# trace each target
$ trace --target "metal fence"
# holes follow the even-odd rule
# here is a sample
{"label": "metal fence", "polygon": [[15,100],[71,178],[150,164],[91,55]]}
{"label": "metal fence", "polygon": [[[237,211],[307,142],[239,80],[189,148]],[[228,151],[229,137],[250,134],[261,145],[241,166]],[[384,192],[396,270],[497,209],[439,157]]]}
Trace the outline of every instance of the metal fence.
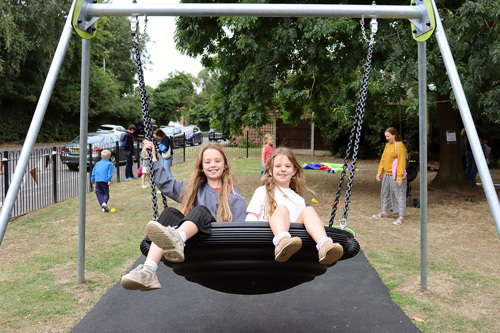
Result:
{"label": "metal fence", "polygon": [[[78,171],[72,170],[62,163],[61,156],[64,145],[54,146],[55,147],[34,149],[30,157],[11,215],[11,219],[68,199],[78,195],[79,183]],[[247,158],[251,156],[260,156],[262,145],[262,138],[264,134],[256,131],[247,131],[243,136],[232,136],[225,140],[219,140],[218,143],[223,147],[230,158]],[[12,176],[17,165],[21,150],[5,150],[2,154],[0,170],[0,209],[11,183]],[[177,164],[197,158],[202,145],[188,146],[184,141],[184,147],[175,149],[173,164]],[[117,156],[112,182],[119,182],[125,179],[125,163],[119,163],[121,157]],[[88,154],[89,164],[86,188],[88,193],[94,190],[90,182],[91,171],[94,164],[95,154]],[[136,141],[136,157],[140,156],[142,141]],[[132,167],[135,176],[141,160],[137,159]],[[88,145],[89,151],[93,151],[97,146]],[[117,152],[120,142],[116,142]]]}

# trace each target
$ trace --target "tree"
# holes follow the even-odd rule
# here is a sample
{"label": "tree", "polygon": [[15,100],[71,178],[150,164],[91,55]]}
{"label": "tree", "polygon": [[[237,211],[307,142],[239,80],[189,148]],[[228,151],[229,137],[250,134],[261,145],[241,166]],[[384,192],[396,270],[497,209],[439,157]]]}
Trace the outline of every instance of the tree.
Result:
{"label": "tree", "polygon": [[[440,15],[444,19],[443,24],[455,63],[458,69],[471,111],[475,120],[480,122],[484,119],[494,120],[500,118],[498,76],[500,69],[500,32],[497,23],[500,6],[499,1],[441,1],[438,5],[447,6],[440,10]],[[437,121],[439,129],[437,138],[439,143],[440,165],[439,171],[431,185],[435,188],[447,188],[456,187],[460,190],[469,185],[464,176],[461,159],[460,134],[462,126],[457,106],[440,52],[435,38],[430,38],[427,45],[428,53],[429,72],[428,81],[437,89],[429,92],[435,103],[430,111],[437,115],[433,118]],[[414,86],[410,81],[416,81],[406,76],[402,59],[410,61],[416,61],[415,54],[411,54],[411,47],[394,44],[403,50],[398,59],[393,57],[387,61],[392,65],[388,68],[395,74],[396,79]],[[456,144],[450,144],[446,137],[447,133],[454,133],[457,138]]]}
{"label": "tree", "polygon": [[[7,0],[0,2],[0,87],[0,142],[22,140],[31,121],[42,88],[56,49],[71,1],[67,0],[61,1],[19,1]],[[135,122],[140,112],[140,100],[132,99],[126,102],[136,101],[135,114],[128,107],[123,110],[127,103],[123,103],[124,96],[133,92],[135,69],[131,51],[132,47],[130,24],[127,18],[101,18],[98,22],[98,29],[91,43],[89,118],[89,129],[96,129],[103,119],[115,122]],[[81,38],[73,38],[70,42],[38,137],[39,141],[70,140],[79,132],[80,90]],[[107,58],[106,72],[103,71],[103,58]],[[145,36],[141,45],[141,52],[144,53]]]}
{"label": "tree", "polygon": [[[201,56],[205,68],[220,70],[221,74],[211,107],[217,121],[238,131],[243,124],[255,128],[269,121],[266,111],[271,108],[278,108],[284,121],[293,123],[306,116],[324,128],[326,142],[331,144],[333,153],[342,153],[349,132],[361,81],[366,45],[362,40],[358,21],[350,19],[312,18],[266,18],[244,17],[218,18],[182,17],[177,22],[176,40],[180,49],[190,56]],[[383,130],[391,125],[401,128],[410,152],[418,147],[417,51],[417,44],[412,37],[408,21],[379,20],[379,26],[373,58],[371,79],[369,87],[360,156],[378,156],[383,148]],[[436,3],[444,19],[450,44],[460,71],[465,76],[464,85],[471,108],[475,113],[481,113],[491,120],[499,118],[498,82],[499,44],[497,19],[500,12],[498,1],[463,1],[443,0]],[[435,40],[432,36],[428,43],[429,80],[437,87],[437,91],[429,91],[429,100],[438,102],[437,97],[447,96],[453,104],[453,96]],[[448,179],[458,179],[461,170],[453,170]],[[395,4],[395,1],[376,1],[378,5]],[[342,1],[346,3],[366,3],[366,1]]]}
{"label": "tree", "polygon": [[193,82],[194,78],[182,72],[174,72],[169,74],[169,78],[161,81],[157,88],[152,91],[150,102],[150,109],[152,117],[157,120],[160,124],[168,124],[170,121],[179,119],[181,115],[183,108],[188,108],[193,105],[193,101],[194,87]]}
{"label": "tree", "polygon": [[210,98],[215,92],[218,75],[216,72],[212,73],[205,69],[204,69],[198,73],[198,79],[200,83],[201,91],[200,93],[194,95],[193,101],[195,105],[186,109],[184,113],[187,121],[191,124],[195,124],[202,130],[207,131],[210,129],[211,117]]}
{"label": "tree", "polygon": [[[345,150],[345,145],[339,145],[336,141],[344,141],[349,132],[360,86],[365,54],[367,44],[362,41],[359,21],[350,19],[306,18],[266,18],[244,17],[218,18],[195,18],[183,17],[178,20],[176,39],[180,48],[187,54],[193,56],[201,55],[203,65],[211,70],[218,69],[221,73],[216,91],[211,102],[214,123],[218,123],[219,128],[230,128],[237,132],[244,125],[255,128],[272,121],[266,110],[279,109],[281,118],[286,122],[295,123],[305,116],[324,128],[323,132],[329,134],[327,138],[336,154]],[[367,109],[377,112],[397,108],[386,105],[400,102],[407,92],[402,87],[394,88],[390,96],[387,92],[391,78],[389,74],[383,75],[374,70],[372,76],[378,76],[382,83],[371,86]],[[382,125],[375,123],[377,140],[371,140],[374,135],[366,137],[362,147],[368,152],[376,150],[371,142],[376,142],[378,150]],[[380,62],[384,55],[382,50],[376,52],[375,62]],[[372,119],[380,119],[379,114],[373,114]],[[397,115],[406,110],[402,108]],[[389,29],[387,24],[383,29]]]}

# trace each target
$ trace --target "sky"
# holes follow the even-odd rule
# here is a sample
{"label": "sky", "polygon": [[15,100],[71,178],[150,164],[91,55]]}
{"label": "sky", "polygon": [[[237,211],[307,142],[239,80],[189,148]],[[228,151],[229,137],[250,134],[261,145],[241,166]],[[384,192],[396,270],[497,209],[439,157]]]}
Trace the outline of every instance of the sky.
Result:
{"label": "sky", "polygon": [[[199,57],[195,59],[182,54],[176,50],[174,41],[175,23],[175,17],[166,16],[162,17],[156,16],[148,16],[148,21],[146,31],[149,35],[151,40],[147,45],[147,49],[152,63],[147,66],[144,70],[145,83],[149,86],[156,88],[160,81],[168,78],[168,74],[176,70],[181,72],[190,73],[195,77],[202,69]],[[173,4],[180,2],[177,0],[137,0],[138,4],[156,4],[160,3],[165,4]],[[113,0],[112,3],[116,5],[127,5],[132,4],[132,0]],[[140,28],[142,32],[144,28],[144,17],[140,18]]]}

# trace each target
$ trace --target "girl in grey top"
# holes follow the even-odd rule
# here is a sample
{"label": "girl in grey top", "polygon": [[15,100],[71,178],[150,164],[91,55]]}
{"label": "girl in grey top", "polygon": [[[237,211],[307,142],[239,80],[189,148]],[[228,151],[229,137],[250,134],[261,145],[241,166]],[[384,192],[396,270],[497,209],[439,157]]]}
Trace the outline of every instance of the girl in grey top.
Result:
{"label": "girl in grey top", "polygon": [[[196,161],[192,175],[187,183],[168,178],[165,170],[156,161],[153,166],[153,173],[159,189],[168,196],[183,205],[180,210],[169,207],[164,210],[157,221],[150,221],[147,225],[147,234],[151,243],[145,264],[141,265],[122,277],[121,285],[126,289],[135,290],[150,290],[162,288],[155,273],[159,263],[163,257],[172,262],[184,262],[184,251],[185,241],[199,232],[211,234],[211,222],[244,221],[246,216],[246,204],[239,191],[234,187],[232,174],[227,157],[220,145],[214,143],[203,146]],[[144,140],[143,149],[154,149],[153,144]],[[153,161],[157,160],[153,153]]]}

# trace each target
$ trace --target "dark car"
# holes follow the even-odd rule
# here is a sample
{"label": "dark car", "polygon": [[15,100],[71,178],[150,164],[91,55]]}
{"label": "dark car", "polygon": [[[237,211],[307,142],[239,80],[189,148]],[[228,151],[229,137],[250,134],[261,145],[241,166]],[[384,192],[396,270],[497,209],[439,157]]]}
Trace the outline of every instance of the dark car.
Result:
{"label": "dark car", "polygon": [[185,133],[186,137],[186,143],[190,145],[202,144],[203,142],[203,134],[201,130],[196,126],[185,126],[180,129]]}
{"label": "dark car", "polygon": [[171,144],[174,149],[181,146],[185,146],[184,136],[184,132],[178,127],[166,126],[168,127],[161,127],[161,128],[169,138],[171,140]]}
{"label": "dark car", "polygon": [[[87,141],[88,145],[87,149],[92,145],[92,152],[88,152],[87,159],[87,166],[90,162],[90,153],[92,156],[92,163],[94,164],[101,159],[101,152],[106,149],[111,151],[110,161],[114,164],[116,163],[117,153],[117,143],[120,139],[119,134],[108,132],[93,132],[88,134]],[[62,163],[67,165],[70,170],[77,170],[79,166],[80,142],[80,138],[79,136],[73,140],[73,141],[62,148],[61,157]],[[124,151],[124,147],[118,145],[120,159],[120,163],[124,163],[126,159]]]}
{"label": "dark car", "polygon": [[221,132],[217,132],[212,128],[211,128],[208,134],[208,139],[211,141],[216,141],[223,140],[223,141],[227,140],[228,137],[229,136]]}

